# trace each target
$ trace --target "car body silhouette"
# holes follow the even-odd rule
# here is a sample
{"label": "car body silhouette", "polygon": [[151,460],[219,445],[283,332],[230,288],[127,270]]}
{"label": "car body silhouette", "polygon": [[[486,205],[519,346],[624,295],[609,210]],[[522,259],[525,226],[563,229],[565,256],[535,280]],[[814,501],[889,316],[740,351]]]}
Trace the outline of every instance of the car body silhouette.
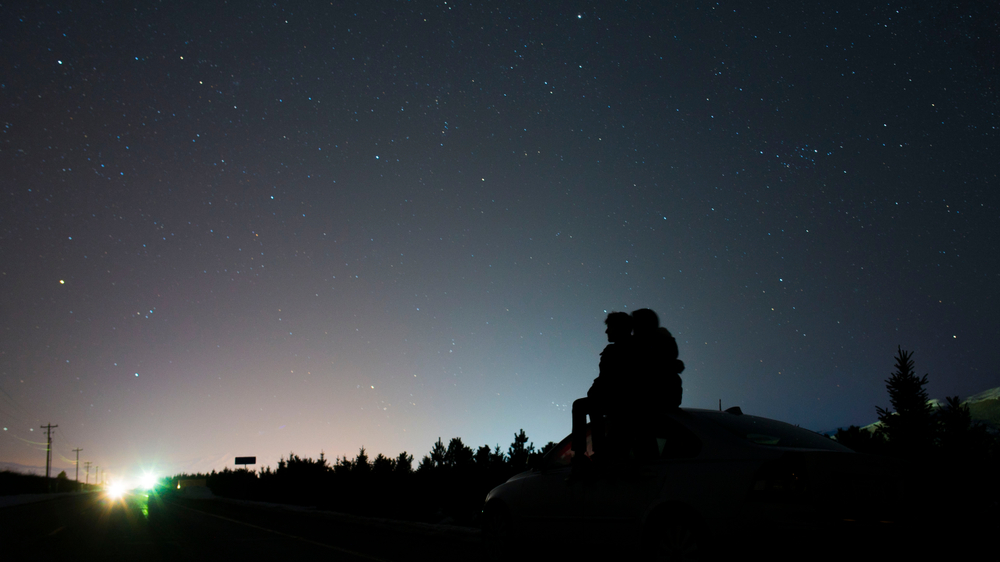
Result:
{"label": "car body silhouette", "polygon": [[[622,431],[618,442],[627,442],[618,458],[599,459],[603,452],[574,472],[570,436],[551,449],[536,468],[516,475],[489,492],[484,506],[483,529],[489,552],[499,559],[512,544],[544,544],[557,537],[567,546],[608,545],[615,548],[641,549],[653,559],[670,560],[698,559],[728,544],[757,540],[787,530],[786,536],[810,530],[830,534],[833,525],[886,521],[885,509],[897,492],[893,480],[893,467],[887,459],[858,454],[825,436],[780,421],[742,414],[737,408],[726,411],[676,409],[630,424],[631,431]],[[588,456],[593,454],[588,433]]]}

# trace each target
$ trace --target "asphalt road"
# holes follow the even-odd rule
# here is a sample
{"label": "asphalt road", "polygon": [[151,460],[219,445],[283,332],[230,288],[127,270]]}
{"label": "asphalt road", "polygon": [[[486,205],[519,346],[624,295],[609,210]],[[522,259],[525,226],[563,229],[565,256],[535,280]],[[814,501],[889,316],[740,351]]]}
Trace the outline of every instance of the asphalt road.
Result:
{"label": "asphalt road", "polygon": [[192,500],[133,493],[114,500],[99,494],[83,494],[0,509],[0,542],[6,560],[196,560],[287,560],[305,556],[323,556],[322,560],[358,562],[428,559],[443,560],[472,560],[485,558],[477,531],[355,518],[341,515],[213,500]]}

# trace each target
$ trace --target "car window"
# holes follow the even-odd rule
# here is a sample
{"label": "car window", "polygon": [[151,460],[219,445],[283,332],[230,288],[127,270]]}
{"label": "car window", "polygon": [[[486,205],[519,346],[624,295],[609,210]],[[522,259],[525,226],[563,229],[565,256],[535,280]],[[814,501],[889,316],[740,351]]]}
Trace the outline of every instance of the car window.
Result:
{"label": "car window", "polygon": [[712,413],[703,417],[721,426],[729,432],[742,439],[758,445],[829,450],[834,451],[850,451],[845,447],[823,435],[787,423],[760,417],[745,415],[736,415],[725,413]]}

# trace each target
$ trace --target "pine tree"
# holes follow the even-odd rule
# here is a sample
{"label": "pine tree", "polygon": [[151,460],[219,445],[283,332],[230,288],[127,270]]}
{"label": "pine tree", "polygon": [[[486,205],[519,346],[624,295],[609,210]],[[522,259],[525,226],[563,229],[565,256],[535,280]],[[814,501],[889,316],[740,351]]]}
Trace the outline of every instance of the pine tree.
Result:
{"label": "pine tree", "polygon": [[394,470],[397,473],[408,474],[412,472],[412,464],[414,459],[413,455],[408,454],[404,451],[398,455],[395,461]]}
{"label": "pine tree", "polygon": [[477,448],[474,458],[475,465],[480,468],[485,468],[489,466],[491,449],[488,445],[484,445]]}
{"label": "pine tree", "polygon": [[499,444],[496,444],[490,455],[490,466],[493,471],[501,471],[505,468],[507,459]]}
{"label": "pine tree", "polygon": [[514,435],[514,442],[510,445],[507,455],[511,468],[518,472],[525,470],[527,467],[527,463],[530,456],[534,451],[533,443],[528,443],[528,437],[522,428],[519,433]]}
{"label": "pine tree", "polygon": [[387,457],[380,452],[371,463],[371,469],[373,474],[383,475],[392,473],[395,468],[395,459]]}
{"label": "pine tree", "polygon": [[925,386],[928,382],[928,374],[921,377],[915,376],[912,354],[897,347],[898,353],[896,359],[896,371],[885,381],[893,409],[876,408],[882,426],[878,432],[888,439],[888,447],[891,452],[904,457],[910,457],[928,453],[933,442],[934,432],[934,421]]}
{"label": "pine tree", "polygon": [[353,463],[352,473],[357,474],[368,474],[371,470],[371,463],[364,447],[361,447],[358,454]]}
{"label": "pine tree", "polygon": [[962,404],[958,396],[946,397],[946,405],[936,412],[938,427],[937,441],[942,454],[946,457],[958,459],[984,458],[988,456],[992,439],[984,425],[973,422],[968,405]]}
{"label": "pine tree", "polygon": [[445,465],[447,450],[440,437],[433,445],[430,454],[430,459],[432,462],[431,467],[440,467]]}
{"label": "pine tree", "polygon": [[839,443],[850,448],[856,452],[867,454],[882,454],[886,442],[882,436],[870,431],[861,428],[855,425],[851,425],[847,429],[839,428],[835,436],[835,440]]}
{"label": "pine tree", "polygon": [[462,469],[466,468],[471,464],[474,452],[462,442],[461,438],[456,437],[451,439],[447,448],[445,455],[444,462],[446,466]]}

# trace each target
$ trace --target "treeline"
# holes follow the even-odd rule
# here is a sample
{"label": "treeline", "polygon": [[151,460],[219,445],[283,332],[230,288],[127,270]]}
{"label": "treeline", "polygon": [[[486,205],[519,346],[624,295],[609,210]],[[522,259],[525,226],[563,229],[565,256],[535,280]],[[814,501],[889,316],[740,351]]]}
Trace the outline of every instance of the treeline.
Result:
{"label": "treeline", "polygon": [[984,424],[974,422],[969,407],[962,404],[958,396],[947,397],[943,407],[935,408],[931,405],[925,388],[928,383],[928,374],[918,377],[915,373],[912,353],[898,348],[895,365],[896,369],[885,382],[891,404],[890,408],[875,407],[879,422],[875,430],[871,431],[854,426],[838,430],[835,440],[858,452],[914,460],[946,459],[955,462],[983,461],[1000,456],[1000,443],[995,432]]}
{"label": "treeline", "polygon": [[963,405],[957,396],[947,398],[941,408],[933,408],[925,388],[928,382],[928,374],[918,377],[915,372],[911,353],[898,348],[895,370],[885,382],[891,404],[889,408],[875,407],[879,422],[874,432],[854,426],[837,431],[836,440],[859,453],[897,458],[902,468],[899,473],[901,487],[909,492],[907,500],[911,517],[936,524],[952,525],[961,519],[970,524],[996,519],[1000,506],[1000,484],[995,476],[1000,473],[1000,441],[995,429],[973,421],[968,405]]}
{"label": "treeline", "polygon": [[[278,462],[277,468],[254,471],[242,469],[174,477],[179,478],[205,478],[214,495],[240,499],[316,506],[323,509],[365,515],[432,522],[476,524],[485,496],[491,489],[521,471],[534,467],[555,442],[536,450],[522,428],[506,451],[486,445],[474,449],[465,445],[460,437],[452,438],[446,446],[440,438],[414,468],[414,457],[405,451],[393,458],[379,454],[372,459],[363,447],[353,459],[302,458],[292,453]],[[875,408],[881,424],[874,433],[855,426],[839,430],[834,439],[857,452],[898,458],[906,467],[907,488],[924,498],[948,497],[971,508],[982,501],[995,510],[1000,509],[995,475],[1000,473],[1000,444],[995,429],[973,422],[968,406],[963,406],[957,397],[949,397],[944,407],[935,409],[930,406],[925,388],[928,376],[916,377],[911,353],[898,349],[896,369],[886,381],[891,408]]]}
{"label": "treeline", "polygon": [[446,522],[465,525],[477,525],[483,501],[489,490],[516,474],[534,466],[555,443],[536,449],[522,429],[505,452],[499,445],[470,448],[458,437],[452,438],[446,446],[440,438],[414,468],[414,456],[404,451],[393,458],[379,454],[372,459],[363,446],[353,459],[337,457],[332,463],[322,455],[317,459],[290,454],[279,461],[276,470],[266,467],[259,471],[245,469],[214,471],[209,474],[180,474],[173,479],[204,478],[214,495],[237,499],[316,506],[322,509],[364,515],[429,522]]}
{"label": "treeline", "polygon": [[10,495],[72,492],[83,491],[93,491],[98,488],[94,485],[89,485],[69,479],[65,471],[60,472],[55,478],[46,479],[45,477],[32,474],[25,474],[3,469],[0,473],[0,495]]}

